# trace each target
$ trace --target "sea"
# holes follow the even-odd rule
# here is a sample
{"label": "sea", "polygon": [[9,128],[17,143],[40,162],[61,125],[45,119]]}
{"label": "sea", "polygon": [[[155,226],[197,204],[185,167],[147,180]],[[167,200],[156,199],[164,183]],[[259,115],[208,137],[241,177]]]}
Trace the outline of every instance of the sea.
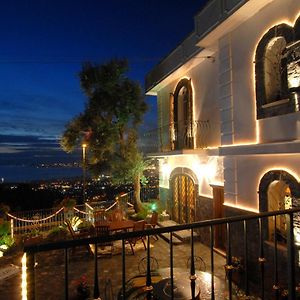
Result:
{"label": "sea", "polygon": [[82,176],[82,168],[78,167],[60,167],[38,168],[33,166],[11,165],[0,165],[0,183],[17,183],[37,181],[46,181],[60,179],[74,179]]}

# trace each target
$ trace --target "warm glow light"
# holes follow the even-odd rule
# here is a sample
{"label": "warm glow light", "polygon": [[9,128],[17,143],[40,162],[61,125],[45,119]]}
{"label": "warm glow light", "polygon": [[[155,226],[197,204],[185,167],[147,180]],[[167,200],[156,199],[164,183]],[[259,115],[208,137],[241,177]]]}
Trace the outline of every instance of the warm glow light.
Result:
{"label": "warm glow light", "polygon": [[237,204],[233,204],[225,202],[224,201],[224,206],[231,207],[237,209],[245,210],[246,211],[250,211],[255,213],[259,213],[259,210],[252,207],[241,205],[239,204],[235,205]]}
{"label": "warm glow light", "polygon": [[297,93],[294,93],[295,101],[295,111],[299,111],[299,102]]}
{"label": "warm glow light", "polygon": [[263,176],[267,173],[271,171],[284,171],[288,173],[294,177],[298,182],[300,181],[300,177],[295,172],[290,169],[289,169],[284,166],[274,166],[270,168],[266,168],[262,171],[258,177],[258,185],[257,185],[258,187],[260,183]]}
{"label": "warm glow light", "polygon": [[24,253],[21,261],[22,265],[22,276],[21,274],[22,281],[21,285],[22,293],[22,300],[27,300],[27,269],[26,264],[27,260],[26,257],[26,253]]}
{"label": "warm glow light", "polygon": [[163,177],[168,177],[170,175],[171,171],[171,167],[167,162],[163,162],[161,168],[161,172],[162,170]]}
{"label": "warm glow light", "polygon": [[82,148],[86,148],[87,146],[87,144],[83,143],[82,146]]}
{"label": "warm glow light", "polygon": [[206,272],[203,273],[204,276],[202,277],[207,285],[208,282],[209,283],[211,283],[212,275],[210,273]]}
{"label": "warm glow light", "polygon": [[10,223],[11,227],[10,225],[11,229],[10,227],[11,231],[11,238],[13,241],[14,235],[14,222],[12,218],[11,221],[11,225]]}

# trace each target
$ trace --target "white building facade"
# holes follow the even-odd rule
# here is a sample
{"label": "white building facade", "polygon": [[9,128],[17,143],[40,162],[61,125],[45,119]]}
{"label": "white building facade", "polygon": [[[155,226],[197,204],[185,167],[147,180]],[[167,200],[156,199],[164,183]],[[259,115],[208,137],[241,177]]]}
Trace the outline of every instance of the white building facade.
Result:
{"label": "white building facade", "polygon": [[[158,129],[159,151],[153,155],[158,157],[160,162],[160,199],[173,220],[184,223],[226,216],[237,215],[287,208],[292,205],[296,207],[300,192],[300,1],[290,0],[212,0],[195,16],[195,30],[171,53],[146,76],[146,94],[157,96],[158,110]],[[266,226],[270,240],[275,233],[281,238],[285,240],[285,219],[278,221],[276,230],[270,220]],[[216,231],[215,247],[225,251],[225,239],[223,229]],[[204,240],[208,233],[203,233]]]}

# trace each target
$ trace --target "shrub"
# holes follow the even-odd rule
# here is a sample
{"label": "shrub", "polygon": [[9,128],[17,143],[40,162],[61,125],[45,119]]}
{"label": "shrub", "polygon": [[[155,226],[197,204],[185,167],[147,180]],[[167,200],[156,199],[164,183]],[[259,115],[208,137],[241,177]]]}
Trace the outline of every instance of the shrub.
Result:
{"label": "shrub", "polygon": [[0,237],[3,236],[10,234],[10,223],[7,221],[5,221],[1,223],[0,226]]}
{"label": "shrub", "polygon": [[68,198],[64,198],[60,203],[60,207],[73,208],[76,204],[76,199],[67,197]]}

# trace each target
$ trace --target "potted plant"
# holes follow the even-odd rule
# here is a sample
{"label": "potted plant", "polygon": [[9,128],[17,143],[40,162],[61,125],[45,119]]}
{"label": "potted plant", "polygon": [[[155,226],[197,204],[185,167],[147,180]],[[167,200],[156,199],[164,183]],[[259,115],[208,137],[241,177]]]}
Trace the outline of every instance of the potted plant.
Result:
{"label": "potted plant", "polygon": [[90,288],[89,288],[87,280],[86,275],[82,275],[79,280],[78,280],[76,284],[76,288],[77,294],[79,299],[88,299],[88,298],[90,295]]}

